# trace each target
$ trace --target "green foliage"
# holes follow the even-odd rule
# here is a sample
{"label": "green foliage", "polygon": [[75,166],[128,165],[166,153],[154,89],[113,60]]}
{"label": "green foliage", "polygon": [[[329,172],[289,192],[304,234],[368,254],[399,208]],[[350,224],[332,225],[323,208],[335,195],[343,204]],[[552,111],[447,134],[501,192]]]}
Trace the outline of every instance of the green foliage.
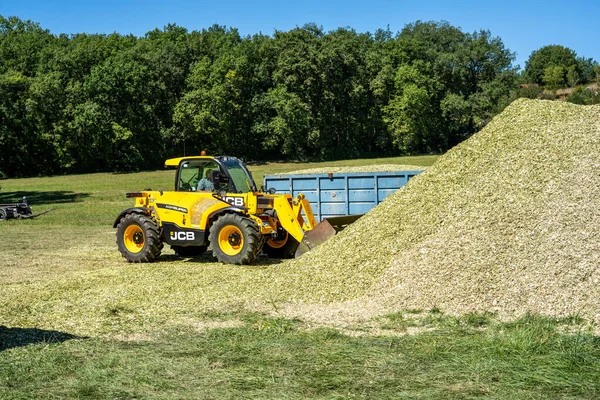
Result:
{"label": "green foliage", "polygon": [[567,102],[568,101],[575,104],[585,105],[589,105],[596,104],[600,103],[600,95],[597,89],[589,88],[584,88],[580,86],[575,89],[567,98]]}
{"label": "green foliage", "polygon": [[435,121],[435,116],[430,105],[434,102],[433,96],[436,92],[435,88],[436,82],[421,74],[415,66],[400,66],[397,70],[395,84],[398,94],[391,99],[389,105],[384,110],[394,143],[402,152],[423,151],[428,148],[427,137],[430,132],[436,132]]}
{"label": "green foliage", "polygon": [[[558,45],[550,45],[540,48],[532,53],[526,63],[526,67],[522,75],[522,83],[535,83],[540,84],[544,83],[550,86],[554,86],[559,81],[558,85],[562,85],[567,84],[571,87],[575,87],[579,83],[588,83],[596,80],[596,74],[598,67],[598,62],[590,58],[580,57],[571,49]],[[551,77],[546,76],[549,67],[562,67],[563,71],[563,78],[558,80],[558,76]],[[557,70],[553,70],[550,75],[554,74],[558,75]],[[553,82],[549,85],[548,79]],[[554,90],[558,87],[549,88]]]}
{"label": "green foliage", "polygon": [[419,22],[405,26],[395,43],[398,56],[398,64],[392,64],[391,70],[395,70],[394,88],[388,104],[384,106],[384,120],[398,149],[407,153],[444,151],[468,137],[484,125],[508,104],[511,90],[516,88],[517,74],[512,65],[514,54],[507,50],[500,39],[492,36],[488,30],[466,34],[447,23]]}
{"label": "green foliage", "polygon": [[575,51],[559,45],[548,45],[534,51],[526,62],[525,72],[531,81],[527,83],[534,83],[541,84],[545,83],[545,77],[549,67],[561,67],[564,75],[570,66],[577,65],[577,60]]}
{"label": "green foliage", "polygon": [[569,87],[575,87],[579,81],[579,75],[577,71],[576,65],[572,65],[568,68],[566,76]]}
{"label": "green foliage", "polygon": [[24,21],[16,17],[10,17],[6,18],[0,15],[0,74],[10,70],[17,71],[27,76],[34,76],[39,64],[43,61],[44,51],[54,38],[47,30],[43,30],[38,24],[28,20]]}
{"label": "green foliage", "polygon": [[285,156],[297,159],[305,159],[308,155],[306,151],[310,141],[316,138],[319,134],[311,134],[311,126],[313,122],[308,106],[294,93],[289,93],[285,87],[279,86],[254,99],[253,105],[256,109],[265,111],[265,115],[271,115],[266,120],[255,123],[254,132],[264,137],[263,142],[265,149],[273,151],[279,151]]}
{"label": "green foliage", "polygon": [[598,62],[591,58],[577,57],[577,66],[576,70],[579,76],[580,82],[587,83],[592,82],[596,80],[595,71],[596,67],[598,67]]}
{"label": "green foliage", "polygon": [[530,85],[528,86],[522,87],[517,90],[515,97],[518,98],[524,98],[535,99],[540,98],[543,92],[543,90],[540,86],[534,85]]}
{"label": "green foliage", "polygon": [[565,69],[561,66],[549,66],[544,70],[544,74],[542,78],[543,82],[549,89],[554,90],[558,89],[564,82],[565,78]]}
{"label": "green foliage", "polygon": [[[122,171],[159,168],[167,157],[200,152],[225,153],[256,160],[272,159],[335,159],[379,155],[443,152],[481,128],[509,102],[509,93],[515,89],[517,75],[512,65],[515,56],[487,31],[465,33],[445,22],[417,22],[408,25],[397,35],[381,29],[372,34],[341,28],[328,33],[313,23],[287,31],[276,31],[272,37],[260,34],[241,38],[237,30],[216,25],[193,33],[173,24],[149,32],[143,37],[95,34],[53,35],[32,21],[0,17],[0,147],[15,150],[0,155],[0,171],[11,177],[101,171]],[[596,65],[583,59],[588,76]]]}

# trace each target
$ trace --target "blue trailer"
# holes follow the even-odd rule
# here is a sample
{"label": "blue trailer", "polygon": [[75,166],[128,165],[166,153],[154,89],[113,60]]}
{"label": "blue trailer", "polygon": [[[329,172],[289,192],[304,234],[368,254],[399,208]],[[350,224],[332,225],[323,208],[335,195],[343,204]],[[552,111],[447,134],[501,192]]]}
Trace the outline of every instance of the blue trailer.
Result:
{"label": "blue trailer", "polygon": [[[269,189],[275,189],[276,193],[288,193],[295,197],[302,192],[310,203],[316,218],[319,222],[325,219],[342,221],[337,224],[350,223],[357,218],[367,212],[408,182],[412,178],[423,170],[414,170],[412,171],[381,172],[335,173],[313,174],[292,174],[264,175],[264,188]],[[348,216],[357,216],[354,218],[340,218]]]}

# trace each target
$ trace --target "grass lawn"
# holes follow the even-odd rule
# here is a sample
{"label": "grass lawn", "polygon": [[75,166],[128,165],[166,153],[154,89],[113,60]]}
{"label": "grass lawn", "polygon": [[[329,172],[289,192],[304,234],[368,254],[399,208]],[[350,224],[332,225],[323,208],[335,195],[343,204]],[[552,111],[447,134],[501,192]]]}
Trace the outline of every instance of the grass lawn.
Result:
{"label": "grass lawn", "polygon": [[[26,194],[36,212],[54,207],[53,212],[32,220],[1,222],[0,232],[0,399],[41,399],[84,398],[117,399],[338,398],[540,398],[600,398],[600,339],[586,322],[577,318],[557,320],[532,316],[505,323],[492,315],[477,314],[454,317],[432,310],[406,310],[342,330],[317,326],[278,314],[275,303],[270,313],[253,312],[246,306],[252,299],[248,283],[263,279],[268,290],[268,273],[283,261],[262,258],[253,266],[231,266],[215,263],[210,254],[194,259],[178,258],[167,246],[157,263],[130,265],[117,252],[112,224],[119,212],[133,203],[123,194],[145,188],[169,190],[173,185],[173,170],[128,174],[99,174],[20,179],[0,181],[0,203],[12,202]],[[276,163],[251,166],[259,186],[263,175],[324,166],[390,164],[432,165],[435,156],[304,164]]]}

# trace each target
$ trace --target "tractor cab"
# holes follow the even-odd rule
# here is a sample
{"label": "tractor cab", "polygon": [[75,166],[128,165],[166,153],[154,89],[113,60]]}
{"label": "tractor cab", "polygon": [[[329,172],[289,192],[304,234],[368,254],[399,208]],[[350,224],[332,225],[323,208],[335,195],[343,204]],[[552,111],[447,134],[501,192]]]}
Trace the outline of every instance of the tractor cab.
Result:
{"label": "tractor cab", "polygon": [[192,156],[190,157],[185,157],[170,159],[165,162],[165,167],[177,168],[177,175],[175,187],[175,191],[210,191],[219,192],[224,191],[228,193],[240,193],[257,192],[256,185],[251,174],[242,161],[234,157],[226,156],[218,156],[214,157],[202,156]]}

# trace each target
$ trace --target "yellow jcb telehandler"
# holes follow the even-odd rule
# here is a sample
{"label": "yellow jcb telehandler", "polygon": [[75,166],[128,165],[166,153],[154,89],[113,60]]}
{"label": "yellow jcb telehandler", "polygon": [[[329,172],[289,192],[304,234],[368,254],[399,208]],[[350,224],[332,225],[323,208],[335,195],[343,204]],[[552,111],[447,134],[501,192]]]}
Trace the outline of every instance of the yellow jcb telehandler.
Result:
{"label": "yellow jcb telehandler", "polygon": [[190,156],[170,159],[165,162],[166,167],[177,168],[174,191],[154,191],[150,189],[139,192],[127,193],[127,198],[135,198],[135,206],[122,211],[115,221],[114,226],[117,230],[117,243],[119,251],[130,262],[151,262],[159,256],[165,243],[170,245],[177,255],[184,256],[199,256],[211,247],[214,256],[222,263],[235,264],[250,264],[263,252],[273,258],[291,258],[311,249],[333,236],[336,230],[326,221],[317,224],[310,205],[302,194],[294,198],[289,194],[278,194],[258,190],[251,174],[241,160],[227,156]]}

